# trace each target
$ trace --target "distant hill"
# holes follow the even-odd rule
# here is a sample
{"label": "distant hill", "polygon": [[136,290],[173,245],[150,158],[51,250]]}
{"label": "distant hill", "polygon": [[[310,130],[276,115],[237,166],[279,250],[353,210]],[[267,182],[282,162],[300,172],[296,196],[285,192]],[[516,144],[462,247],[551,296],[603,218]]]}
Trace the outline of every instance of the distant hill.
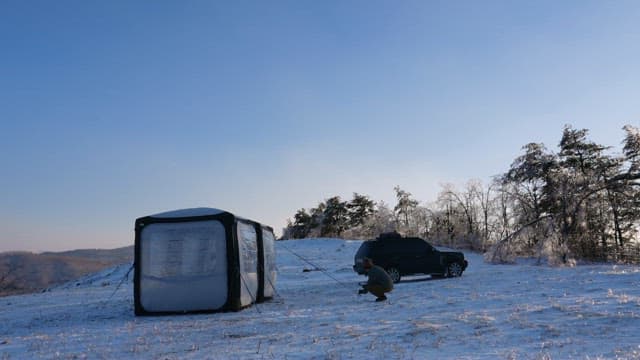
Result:
{"label": "distant hill", "polygon": [[96,272],[115,265],[133,262],[134,250],[133,246],[109,250],[97,249],[87,249],[59,252],[49,252],[38,254],[27,252],[10,252],[0,253],[0,296],[28,293],[40,291],[50,286],[70,281],[91,273]]}

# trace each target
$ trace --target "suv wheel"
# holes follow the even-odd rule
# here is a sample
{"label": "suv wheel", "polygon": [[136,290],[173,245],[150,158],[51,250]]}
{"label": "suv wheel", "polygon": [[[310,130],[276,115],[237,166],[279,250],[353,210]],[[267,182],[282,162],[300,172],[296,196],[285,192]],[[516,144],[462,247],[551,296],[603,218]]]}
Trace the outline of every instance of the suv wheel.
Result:
{"label": "suv wheel", "polygon": [[397,283],[399,282],[401,277],[400,273],[398,269],[394,267],[389,267],[386,271],[392,279],[393,283]]}
{"label": "suv wheel", "polygon": [[461,264],[457,262],[452,262],[454,263],[450,263],[447,267],[447,271],[446,276],[449,277],[458,277],[462,275],[463,269]]}

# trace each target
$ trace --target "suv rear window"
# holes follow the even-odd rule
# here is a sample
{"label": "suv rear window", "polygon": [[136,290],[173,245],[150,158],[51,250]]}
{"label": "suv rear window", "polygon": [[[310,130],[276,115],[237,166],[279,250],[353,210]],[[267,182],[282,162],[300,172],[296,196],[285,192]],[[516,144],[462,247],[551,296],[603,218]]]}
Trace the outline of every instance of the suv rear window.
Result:
{"label": "suv rear window", "polygon": [[364,241],[357,252],[355,257],[358,258],[371,257],[371,253],[372,245],[369,241]]}
{"label": "suv rear window", "polygon": [[410,238],[412,239],[407,239],[406,248],[409,252],[412,252],[418,254],[422,254],[426,252],[428,246],[426,242],[420,239],[414,238]]}

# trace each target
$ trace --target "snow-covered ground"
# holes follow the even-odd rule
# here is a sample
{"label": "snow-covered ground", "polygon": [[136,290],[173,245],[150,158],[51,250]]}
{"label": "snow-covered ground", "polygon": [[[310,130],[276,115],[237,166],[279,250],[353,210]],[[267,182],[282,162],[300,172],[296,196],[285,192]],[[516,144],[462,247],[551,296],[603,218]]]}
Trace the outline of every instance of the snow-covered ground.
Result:
{"label": "snow-covered ground", "polygon": [[[634,266],[594,265],[572,267],[547,267],[524,263],[516,265],[488,265],[479,254],[464,253],[471,265],[461,278],[432,280],[427,277],[413,277],[399,283],[386,302],[376,303],[372,295],[357,295],[358,283],[366,280],[352,271],[353,256],[361,242],[323,239],[276,242],[278,270],[277,295],[272,301],[256,305],[239,312],[155,317],[134,317],[131,276],[114,292],[130,266],[120,266],[39,294],[0,298],[0,359],[60,358],[65,359],[87,358],[212,359],[414,359],[640,359],[640,268]],[[314,264],[326,271],[314,271]],[[295,253],[313,263],[304,262]]]}

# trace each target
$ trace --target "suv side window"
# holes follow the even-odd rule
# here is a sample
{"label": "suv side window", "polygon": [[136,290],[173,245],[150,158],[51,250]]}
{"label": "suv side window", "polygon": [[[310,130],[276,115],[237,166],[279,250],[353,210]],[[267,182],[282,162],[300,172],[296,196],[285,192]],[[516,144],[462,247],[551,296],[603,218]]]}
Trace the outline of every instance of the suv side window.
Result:
{"label": "suv side window", "polygon": [[396,244],[392,241],[386,240],[387,239],[379,241],[381,240],[376,241],[376,253],[381,254],[387,254],[393,252],[397,252],[397,248]]}
{"label": "suv side window", "polygon": [[369,242],[363,242],[363,243],[359,249],[356,254],[356,258],[358,258],[371,257],[372,249],[375,247]]}
{"label": "suv side window", "polygon": [[423,254],[427,252],[428,248],[428,244],[424,241],[420,239],[416,238],[409,238],[411,239],[407,239],[407,250],[412,253],[415,254]]}

